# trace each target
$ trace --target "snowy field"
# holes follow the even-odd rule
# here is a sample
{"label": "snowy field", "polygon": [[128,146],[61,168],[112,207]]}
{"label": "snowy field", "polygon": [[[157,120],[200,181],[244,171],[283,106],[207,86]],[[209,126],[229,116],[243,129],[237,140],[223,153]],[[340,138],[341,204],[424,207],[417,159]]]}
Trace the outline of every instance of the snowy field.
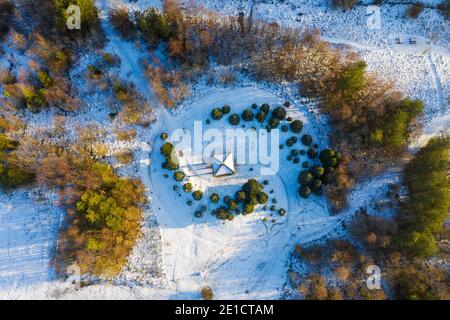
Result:
{"label": "snowy field", "polygon": [[[277,175],[270,178],[268,189],[273,189],[278,201],[278,206],[287,209],[287,216],[279,217],[276,213],[264,222],[265,213],[260,210],[249,216],[237,216],[233,222],[222,222],[208,213],[201,219],[193,217],[193,208],[186,206],[186,195],[179,196],[172,188],[174,181],[171,176],[167,179],[162,176],[159,134],[163,131],[169,133],[178,127],[192,130],[193,120],[205,121],[213,107],[229,104],[234,112],[239,113],[253,103],[278,105],[288,99],[295,105],[287,111],[294,117],[302,119],[306,125],[302,132],[311,134],[321,147],[326,147],[327,124],[312,107],[292,98],[291,93],[249,82],[230,88],[206,88],[205,84],[194,87],[193,96],[174,111],[168,113],[155,102],[143,73],[140,59],[144,53],[132,43],[121,40],[104,17],[109,3],[105,0],[97,2],[102,11],[102,25],[109,40],[107,50],[117,53],[123,62],[119,73],[124,77],[131,70],[131,80],[155,109],[157,121],[150,130],[139,132],[133,147],[138,160],[131,168],[122,169],[123,173],[140,177],[148,189],[150,205],[144,212],[142,235],[131,255],[128,263],[116,281],[85,287],[75,291],[64,282],[54,279],[51,261],[63,215],[48,199],[53,197],[26,191],[0,195],[0,299],[36,298],[41,299],[129,299],[198,299],[200,287],[211,286],[218,299],[276,299],[284,295],[288,257],[295,244],[305,244],[343,233],[342,223],[350,219],[358,207],[371,205],[385,194],[388,183],[399,179],[397,172],[389,172],[357,186],[350,196],[350,208],[336,217],[331,215],[323,198],[311,197],[306,200],[298,196],[297,172],[292,165],[283,165]],[[405,6],[382,6],[383,21],[381,30],[371,31],[365,27],[365,6],[359,6],[348,12],[332,10],[323,1],[287,0],[281,4],[277,1],[263,1],[255,6],[255,17],[268,21],[277,21],[287,26],[305,28],[318,28],[326,41],[356,50],[367,61],[369,69],[392,81],[409,95],[422,99],[425,103],[424,133],[412,146],[420,145],[441,131],[450,131],[450,87],[449,24],[434,10],[427,8],[417,20],[404,19]],[[207,177],[193,178],[194,189],[199,188],[205,192],[204,204],[213,190],[223,194],[231,191],[257,173],[241,167],[237,176],[216,181]],[[207,0],[201,1],[207,7],[225,14],[235,14],[241,10],[249,12],[251,1],[228,1]],[[101,109],[101,102],[88,104],[90,109],[76,118],[79,124],[95,121],[104,124],[107,112]],[[161,6],[161,1],[139,0],[127,5],[133,9],[142,9],[150,5]],[[419,40],[416,46],[407,44],[395,45],[391,39],[412,36]],[[211,123],[220,128],[227,127],[226,118],[217,123]],[[280,157],[282,163],[286,162],[287,150],[281,150]],[[90,61],[88,56],[78,67],[84,68]],[[40,121],[45,122],[45,115],[40,115]],[[89,101],[97,101],[94,95]]]}

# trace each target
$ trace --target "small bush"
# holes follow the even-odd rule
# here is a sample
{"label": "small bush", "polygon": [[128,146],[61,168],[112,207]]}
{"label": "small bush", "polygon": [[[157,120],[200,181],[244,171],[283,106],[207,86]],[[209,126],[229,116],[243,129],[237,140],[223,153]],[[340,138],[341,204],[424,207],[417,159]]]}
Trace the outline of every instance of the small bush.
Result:
{"label": "small bush", "polygon": [[165,141],[166,140],[168,139],[168,134],[164,132],[162,134],[161,132],[160,138]]}
{"label": "small bush", "polygon": [[183,190],[187,193],[191,192],[193,188],[192,184],[189,182],[185,183],[183,186]]}
{"label": "small bush", "polygon": [[211,202],[216,204],[217,203],[219,202],[220,198],[218,194],[214,193],[210,196],[210,198]]}
{"label": "small bush", "polygon": [[303,128],[303,124],[302,121],[298,120],[294,120],[294,121],[290,123],[290,128],[293,133],[299,133],[301,132]]}
{"label": "small bush", "polygon": [[223,115],[229,114],[231,111],[231,109],[229,105],[224,105],[221,110]]}
{"label": "small bush", "polygon": [[9,31],[10,26],[14,11],[14,7],[13,3],[9,0],[0,0],[0,41],[4,39],[3,38]]}
{"label": "small bush", "polygon": [[300,186],[299,192],[300,196],[304,197],[302,198],[307,198],[309,197],[311,193],[311,189],[307,186],[302,186],[301,188]]}
{"label": "small bush", "polygon": [[450,0],[444,0],[438,5],[438,9],[447,19],[450,18]]}
{"label": "small bush", "polygon": [[223,115],[222,110],[216,107],[216,108],[213,109],[211,113],[211,117],[215,120],[219,120],[221,119]]}
{"label": "small bush", "polygon": [[212,300],[214,296],[212,288],[208,287],[205,287],[201,289],[201,295],[203,300]]}
{"label": "small bush", "polygon": [[270,110],[270,105],[266,103],[265,103],[261,105],[260,110],[260,111],[265,113],[266,115],[269,114]]}
{"label": "small bush", "polygon": [[307,152],[307,154],[310,159],[314,159],[317,158],[317,153],[318,153],[316,149],[309,149]]}
{"label": "small bush", "polygon": [[407,11],[407,16],[413,19],[417,19],[424,9],[424,7],[422,3],[415,3],[410,5]]}
{"label": "small bush", "polygon": [[115,154],[115,157],[120,164],[125,165],[131,163],[134,159],[133,152],[129,151],[123,151]]}
{"label": "small bush", "polygon": [[259,204],[266,204],[268,200],[268,195],[264,192],[259,192],[257,195],[257,200]]}
{"label": "small bush", "polygon": [[266,113],[262,112],[264,111],[259,111],[256,115],[256,120],[261,123],[263,123],[266,119]]}
{"label": "small bush", "polygon": [[274,129],[278,127],[280,123],[280,120],[274,117],[272,117],[269,121],[269,127],[270,129]]}
{"label": "small bush", "polygon": [[235,114],[232,114],[229,118],[229,123],[234,126],[235,126],[239,125],[240,121],[240,119],[239,115]]}
{"label": "small bush", "polygon": [[194,191],[192,194],[193,198],[197,201],[199,201],[203,198],[203,194],[202,191],[198,190]]}
{"label": "small bush", "polygon": [[131,20],[131,18],[125,6],[122,6],[111,9],[109,12],[109,19],[112,24],[122,37],[127,38],[134,38],[136,31],[135,26]]}
{"label": "small bush", "polygon": [[301,185],[306,186],[310,184],[314,179],[314,177],[312,173],[308,170],[302,170],[299,174],[298,181]]}
{"label": "small bush", "polygon": [[182,182],[180,181],[184,180],[185,176],[184,172],[180,171],[176,171],[174,174],[174,179],[179,182]]}
{"label": "small bush", "polygon": [[246,198],[246,193],[243,191],[238,191],[236,194],[236,200],[239,202],[245,202]]}
{"label": "small bush", "polygon": [[301,139],[302,143],[306,146],[310,146],[312,144],[313,140],[311,136],[311,135],[310,135],[307,134],[303,135]]}
{"label": "small bush", "polygon": [[272,116],[276,118],[281,121],[285,119],[287,114],[286,109],[284,107],[278,106],[280,107],[275,108],[272,113]]}
{"label": "small bush", "polygon": [[333,5],[336,7],[344,9],[344,10],[353,8],[358,2],[358,0],[333,0]]}
{"label": "small bush", "polygon": [[245,109],[242,114],[242,119],[247,122],[252,121],[254,119],[254,115],[251,109]]}
{"label": "small bush", "polygon": [[319,179],[320,178],[322,177],[325,171],[323,167],[318,166],[314,166],[311,170],[311,172],[315,177]]}
{"label": "small bush", "polygon": [[227,202],[228,206],[229,209],[234,211],[234,210],[238,209],[238,204],[236,200],[230,199],[232,200],[230,200]]}

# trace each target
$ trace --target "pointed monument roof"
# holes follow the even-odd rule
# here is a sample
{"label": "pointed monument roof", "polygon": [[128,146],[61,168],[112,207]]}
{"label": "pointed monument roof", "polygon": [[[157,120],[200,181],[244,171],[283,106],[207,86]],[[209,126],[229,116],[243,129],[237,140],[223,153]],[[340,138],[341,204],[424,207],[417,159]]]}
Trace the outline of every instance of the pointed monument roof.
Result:
{"label": "pointed monument roof", "polygon": [[226,156],[222,154],[213,156],[212,159],[213,175],[217,177],[222,176],[232,175],[235,173],[234,158],[232,153],[230,153],[226,155]]}

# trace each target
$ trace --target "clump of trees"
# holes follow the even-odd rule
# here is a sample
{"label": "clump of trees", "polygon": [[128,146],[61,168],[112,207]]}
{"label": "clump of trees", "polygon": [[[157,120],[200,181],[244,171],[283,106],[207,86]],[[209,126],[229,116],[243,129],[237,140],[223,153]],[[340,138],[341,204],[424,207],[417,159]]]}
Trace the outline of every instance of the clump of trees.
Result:
{"label": "clump of trees", "polygon": [[174,170],[178,170],[179,166],[178,159],[174,146],[169,142],[165,142],[160,149],[161,154],[165,157],[165,161],[162,165],[163,169]]}
{"label": "clump of trees", "polygon": [[27,169],[23,162],[21,162],[15,151],[16,151],[20,143],[12,139],[5,134],[0,132],[0,187],[5,188],[16,188],[30,183],[34,180],[35,176],[33,172]]}
{"label": "clump of trees", "polygon": [[449,164],[450,138],[446,136],[431,139],[427,145],[416,154],[413,160],[407,164],[404,174],[404,180],[409,192],[408,199],[402,204],[401,209],[397,217],[400,231],[399,238],[399,243],[400,247],[412,255],[424,257],[429,256],[435,253],[437,248],[435,234],[443,230],[443,225],[448,216],[448,209],[450,205],[449,181],[448,174]]}
{"label": "clump of trees", "polygon": [[418,2],[417,2],[410,5],[407,10],[407,16],[413,19],[417,19],[424,9],[424,5],[422,3]]}
{"label": "clump of trees", "polygon": [[0,41],[4,40],[3,39],[8,33],[10,29],[10,24],[11,26],[14,11],[14,7],[13,3],[9,0],[0,0]]}
{"label": "clump of trees", "polygon": [[134,244],[139,232],[140,222],[142,213],[140,208],[146,201],[143,184],[136,180],[118,177],[109,165],[95,162],[85,169],[89,174],[91,184],[82,186],[81,195],[75,205],[75,210],[71,210],[72,220],[70,226],[62,235],[60,241],[59,253],[64,256],[66,261],[76,261],[83,274],[90,274],[112,278],[120,272],[125,261]]}
{"label": "clump of trees", "polygon": [[76,5],[80,8],[81,12],[81,29],[78,31],[85,34],[88,32],[98,28],[99,22],[98,11],[93,0],[53,0],[53,7],[55,12],[54,17],[56,23],[56,27],[61,29],[60,31],[66,30],[66,21],[68,20],[69,16],[67,12],[67,8],[71,5]]}
{"label": "clump of trees", "polygon": [[450,295],[448,285],[450,278],[447,272],[434,267],[425,266],[418,264],[413,264],[393,269],[390,275],[391,285],[397,299],[404,300],[446,300],[450,299]]}
{"label": "clump of trees", "polygon": [[109,11],[109,19],[113,25],[122,37],[129,39],[134,37],[136,32],[135,26],[131,19],[131,17],[127,9],[124,5],[116,6]]}
{"label": "clump of trees", "polygon": [[443,0],[438,6],[438,10],[448,19],[450,18],[450,0]]}
{"label": "clump of trees", "polygon": [[350,9],[354,7],[358,2],[358,0],[334,0],[332,1],[334,6],[340,8],[346,9]]}
{"label": "clump of trees", "polygon": [[[334,150],[330,149],[325,149],[320,152],[319,158],[323,166],[314,166],[308,169],[304,169],[299,173],[298,180],[301,186],[299,192],[302,197],[307,198],[312,193],[317,195],[321,195],[323,191],[323,186],[330,184],[334,187],[341,181],[338,181],[340,177],[337,169],[338,169],[342,161],[342,155]],[[308,151],[315,150],[316,149],[311,149]]]}
{"label": "clump of trees", "polygon": [[[368,290],[366,284],[367,275],[366,272],[366,267],[372,263],[370,257],[366,256],[359,252],[357,248],[348,241],[344,240],[329,240],[325,243],[320,245],[313,245],[308,247],[296,246],[295,255],[304,263],[308,266],[308,272],[305,276],[301,276],[294,273],[290,274],[291,282],[297,289],[300,295],[307,300],[341,300],[345,299],[352,300],[381,300],[387,297],[383,289]],[[332,278],[334,281],[329,281],[322,275],[327,274],[327,278]]]}

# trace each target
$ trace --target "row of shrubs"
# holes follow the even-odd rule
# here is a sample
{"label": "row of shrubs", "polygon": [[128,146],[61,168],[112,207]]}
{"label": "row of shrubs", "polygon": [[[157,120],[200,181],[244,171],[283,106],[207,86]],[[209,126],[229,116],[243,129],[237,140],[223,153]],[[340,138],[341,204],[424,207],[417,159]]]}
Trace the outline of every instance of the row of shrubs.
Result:
{"label": "row of shrubs", "polygon": [[[278,127],[282,121],[286,120],[287,112],[285,108],[290,106],[290,102],[285,102],[283,106],[279,106],[271,111],[270,104],[264,103],[260,106],[259,111],[256,111],[258,108],[257,104],[253,104],[250,108],[245,109],[240,115],[235,113],[231,114],[228,118],[228,122],[232,125],[235,126],[240,125],[241,119],[246,122],[254,121],[252,120],[256,119],[260,123],[264,123],[269,115],[272,114],[268,121],[267,129],[274,129]],[[212,119],[216,120],[220,120],[225,115],[229,114],[231,110],[229,105],[225,105],[221,108],[216,107],[211,111],[211,115]],[[289,126],[292,132],[296,133],[300,133],[303,128],[303,124],[300,120],[296,120],[292,121],[290,117],[288,120],[291,120]]]}

